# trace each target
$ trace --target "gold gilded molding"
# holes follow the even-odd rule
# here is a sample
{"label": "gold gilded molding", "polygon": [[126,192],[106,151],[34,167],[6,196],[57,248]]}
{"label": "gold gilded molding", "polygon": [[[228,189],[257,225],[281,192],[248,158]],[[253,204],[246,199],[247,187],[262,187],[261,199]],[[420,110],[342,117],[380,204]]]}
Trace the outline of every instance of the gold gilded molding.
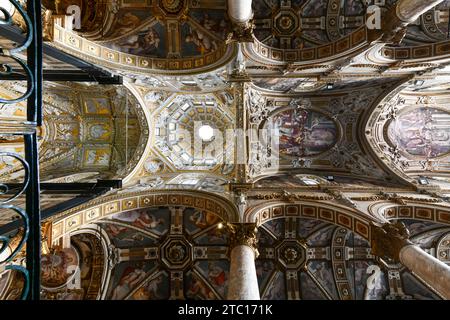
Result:
{"label": "gold gilded molding", "polygon": [[151,71],[156,74],[168,74],[172,73],[181,74],[192,74],[200,72],[204,72],[218,68],[228,62],[235,54],[236,50],[235,46],[226,44],[222,45],[215,51],[201,56],[185,58],[179,58],[165,59],[140,56],[124,53],[101,45],[93,41],[88,40],[67,29],[60,25],[61,21],[56,20],[53,26],[53,44],[62,50],[71,53],[88,61],[112,68],[117,68],[121,70],[130,71],[141,73],[147,73]]}
{"label": "gold gilded molding", "polygon": [[239,221],[239,215],[236,207],[227,199],[211,193],[202,191],[175,190],[157,190],[109,196],[94,200],[90,202],[66,211],[58,215],[51,218],[52,228],[52,241],[55,241],[67,234],[81,228],[84,225],[89,224],[116,213],[145,208],[164,206],[177,206],[190,207],[216,215],[226,222]]}

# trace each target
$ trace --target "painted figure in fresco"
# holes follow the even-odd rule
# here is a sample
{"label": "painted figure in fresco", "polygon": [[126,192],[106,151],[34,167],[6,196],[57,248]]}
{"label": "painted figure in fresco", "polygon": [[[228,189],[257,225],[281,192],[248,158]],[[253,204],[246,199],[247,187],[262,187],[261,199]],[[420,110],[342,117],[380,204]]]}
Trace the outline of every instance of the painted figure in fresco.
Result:
{"label": "painted figure in fresco", "polygon": [[283,220],[279,219],[276,219],[269,222],[263,225],[275,235],[277,236],[281,236],[283,231],[283,227],[284,223]]}
{"label": "painted figure in fresco", "polygon": [[57,123],[56,125],[56,129],[60,139],[65,140],[69,140],[74,137],[77,132],[77,130],[76,125],[72,124],[62,123]]}
{"label": "painted figure in fresco", "polygon": [[256,269],[257,277],[258,279],[262,279],[263,276],[269,272],[270,272],[273,270],[273,266],[269,261],[265,261],[259,264],[258,264]]}
{"label": "painted figure in fresco", "polygon": [[108,224],[106,228],[107,231],[111,238],[120,237],[123,233],[127,231],[127,228],[125,227],[112,224]]}
{"label": "painted figure in fresco", "polygon": [[281,154],[292,156],[311,156],[325,151],[331,148],[336,143],[336,127],[334,123],[325,116],[318,113],[305,110],[295,111],[289,110],[276,115],[272,119],[272,123],[274,128],[279,130],[280,135],[279,140],[279,149]]}
{"label": "painted figure in fresco", "polygon": [[215,285],[221,287],[223,287],[227,279],[225,271],[215,262],[214,261],[209,263],[208,268],[208,277],[211,282]]}
{"label": "painted figure in fresco", "polygon": [[140,288],[133,294],[133,298],[136,300],[154,300],[161,299],[164,297],[159,293],[159,289],[163,281],[163,277],[164,276],[160,275],[146,284]]}
{"label": "painted figure in fresco", "polygon": [[104,139],[108,138],[110,131],[107,125],[105,124],[95,124],[89,128],[89,131],[91,138],[96,139]]}
{"label": "painted figure in fresco", "polygon": [[206,286],[198,277],[197,275],[193,274],[191,283],[187,291],[187,295],[189,298],[206,300],[215,298],[215,296],[211,290],[211,289]]}
{"label": "painted figure in fresco", "polygon": [[212,214],[206,213],[202,211],[195,211],[189,218],[190,221],[196,226],[201,229],[203,229],[217,222],[219,218],[216,216]]}
{"label": "painted figure in fresco", "polygon": [[227,26],[226,22],[223,18],[219,21],[213,17],[212,17],[207,13],[205,13],[202,21],[200,24],[206,29],[213,32],[218,33],[224,38],[227,31]]}
{"label": "painted figure in fresco", "polygon": [[426,108],[422,108],[416,109],[400,115],[393,121],[388,130],[389,139],[400,149],[411,155],[424,157],[428,159],[444,155],[450,152],[450,114],[435,108]]}
{"label": "painted figure in fresco", "polygon": [[142,269],[137,268],[129,266],[124,270],[117,286],[114,288],[111,299],[114,300],[119,300],[125,298],[127,294],[129,294],[132,289],[135,288],[138,283],[143,280],[146,274]]}
{"label": "painted figure in fresco", "polygon": [[70,267],[75,268],[78,264],[78,259],[76,254],[74,250],[69,248],[70,249],[64,249],[51,254],[47,254],[42,256],[41,260],[42,270],[42,281],[45,286],[49,287],[53,287],[62,285],[66,283],[69,279],[71,273],[69,273]]}
{"label": "painted figure in fresco", "polygon": [[133,223],[133,225],[143,228],[153,229],[160,225],[164,224],[164,219],[162,218],[156,219],[154,215],[150,215],[145,212],[141,212],[139,216]]}
{"label": "painted figure in fresco", "polygon": [[203,54],[211,52],[217,50],[217,43],[213,40],[212,40],[205,34],[201,31],[197,29],[190,28],[190,30],[189,34],[185,37],[185,41],[188,43],[192,43],[196,45],[196,49],[198,53]]}
{"label": "painted figure in fresco", "polygon": [[312,264],[314,263],[310,264],[310,269],[316,278],[318,278],[325,288],[331,291],[334,286],[334,282],[332,273],[330,268],[327,268],[321,263]]}
{"label": "painted figure in fresco", "polygon": [[150,27],[147,31],[141,32],[135,35],[128,37],[122,41],[119,42],[119,46],[127,49],[130,54],[147,55],[155,55],[159,46],[161,40],[159,35],[154,28]]}
{"label": "painted figure in fresco", "polygon": [[225,234],[218,228],[212,228],[208,233],[208,241],[212,243],[222,243],[224,240],[225,242]]}
{"label": "painted figure in fresco", "polygon": [[99,165],[104,166],[109,165],[110,154],[105,150],[88,150],[86,161],[87,166],[88,165]]}
{"label": "painted figure in fresco", "polygon": [[126,212],[116,215],[114,218],[121,221],[127,222],[137,227],[145,229],[154,229],[161,225],[165,224],[165,220],[162,218],[156,218],[154,215],[144,211],[129,211],[131,212]]}
{"label": "painted figure in fresco", "polygon": [[137,28],[139,25],[141,21],[137,16],[130,12],[126,12],[125,14],[118,19],[115,26],[115,30],[113,34],[110,36],[114,37],[123,35]]}
{"label": "painted figure in fresco", "polygon": [[264,299],[271,300],[281,300],[285,299],[285,294],[284,289],[285,291],[284,283],[284,279],[282,278],[282,274],[283,273],[279,272],[272,282],[269,284],[269,288],[264,298]]}

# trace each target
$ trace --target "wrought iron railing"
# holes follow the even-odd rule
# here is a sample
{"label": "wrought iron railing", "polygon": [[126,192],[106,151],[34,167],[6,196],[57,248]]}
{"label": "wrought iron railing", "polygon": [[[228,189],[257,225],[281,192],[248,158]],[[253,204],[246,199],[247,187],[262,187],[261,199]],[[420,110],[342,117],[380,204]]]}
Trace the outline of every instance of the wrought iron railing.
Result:
{"label": "wrought iron railing", "polygon": [[[24,42],[9,48],[0,48],[0,87],[11,74],[18,72],[26,76],[27,89],[19,98],[5,99],[0,97],[0,105],[6,106],[27,101],[26,120],[0,122],[0,136],[5,137],[23,137],[24,157],[16,153],[6,152],[0,142],[0,158],[6,158],[15,159],[15,165],[21,165],[21,187],[15,190],[12,195],[8,188],[7,181],[0,181],[0,216],[13,213],[22,220],[21,226],[13,236],[21,238],[12,245],[12,235],[0,235],[0,254],[7,256],[0,260],[0,273],[10,270],[21,272],[24,276],[24,284],[21,295],[21,299],[38,300],[40,296],[40,272],[41,226],[39,193],[39,170],[37,136],[37,129],[42,123],[42,37],[41,0],[8,0],[17,15],[21,17],[25,27],[21,26],[26,34]],[[0,7],[0,28],[14,24],[12,16],[8,8]],[[17,258],[19,253],[26,256],[21,263]],[[25,62],[17,56],[27,53]],[[4,175],[5,179],[12,175]],[[24,253],[24,244],[27,248]]]}

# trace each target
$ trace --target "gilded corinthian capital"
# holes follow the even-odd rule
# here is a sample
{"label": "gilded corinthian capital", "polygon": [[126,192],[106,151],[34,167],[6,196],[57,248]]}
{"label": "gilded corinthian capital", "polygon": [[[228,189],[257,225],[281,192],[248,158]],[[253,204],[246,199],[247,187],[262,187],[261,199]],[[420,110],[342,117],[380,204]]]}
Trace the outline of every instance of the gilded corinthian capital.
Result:
{"label": "gilded corinthian capital", "polygon": [[372,253],[377,256],[383,258],[389,258],[395,261],[399,262],[399,257],[401,249],[406,246],[412,244],[409,240],[409,232],[405,225],[401,222],[397,222],[393,223],[386,223],[382,226],[378,226],[372,225],[371,230],[372,237],[371,242]]}
{"label": "gilded corinthian capital", "polygon": [[256,223],[228,223],[227,226],[228,232],[230,236],[230,240],[229,244],[230,246],[230,250],[237,246],[242,245],[248,246],[252,248],[255,254],[255,258],[259,257],[259,253],[257,247],[257,230]]}

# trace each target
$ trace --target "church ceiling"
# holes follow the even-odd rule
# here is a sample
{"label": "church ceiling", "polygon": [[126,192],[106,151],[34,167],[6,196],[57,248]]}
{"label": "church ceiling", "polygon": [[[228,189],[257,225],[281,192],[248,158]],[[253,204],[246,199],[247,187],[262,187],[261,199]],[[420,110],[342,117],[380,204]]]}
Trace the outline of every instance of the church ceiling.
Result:
{"label": "church ceiling", "polygon": [[449,17],[450,1],[446,0],[427,12],[423,15],[414,23],[408,26],[408,31],[402,43],[403,46],[416,46],[425,43],[448,40],[449,38]]}
{"label": "church ceiling", "polygon": [[386,182],[392,181],[391,175],[377,164],[377,159],[367,155],[360,141],[359,121],[363,121],[361,116],[370,109],[372,104],[383,95],[389,85],[376,86],[368,82],[366,88],[359,87],[358,91],[343,91],[340,95],[338,90],[332,90],[333,94],[310,95],[296,96],[267,94],[254,89],[249,89],[248,105],[251,115],[250,122],[253,129],[273,129],[278,131],[279,144],[277,150],[267,149],[256,135],[250,138],[251,152],[248,176],[254,179],[261,175],[292,169],[327,174],[333,173],[338,176],[353,175]]}
{"label": "church ceiling", "polygon": [[[40,144],[41,178],[47,180],[68,176],[70,180],[78,180],[95,176],[111,177],[116,175],[124,176],[133,169],[142,154],[148,135],[148,125],[143,116],[137,101],[132,95],[125,90],[108,87],[58,84],[54,83],[48,85],[43,98],[44,104],[44,122],[40,134]],[[20,173],[21,167],[16,159],[4,156],[0,164],[0,174],[14,178]],[[25,105],[20,103],[3,109],[0,115],[1,119],[5,121],[24,119],[25,113]],[[23,153],[23,142],[5,138],[2,142],[2,150]],[[22,88],[20,83],[12,83],[10,87],[3,85],[2,90],[4,95],[13,95],[18,93]],[[78,177],[72,177],[75,171]]]}
{"label": "church ceiling", "polygon": [[[229,278],[228,238],[219,225],[223,221],[217,216],[194,208],[173,206],[142,209],[113,214],[77,231],[71,238],[71,246],[66,249],[58,249],[53,254],[43,255],[44,298],[74,300],[101,297],[108,299],[142,300],[175,299],[223,299],[227,293]],[[261,299],[343,300],[408,299],[441,299],[438,295],[402,266],[373,256],[368,242],[344,228],[322,221],[292,217],[287,217],[268,221],[259,228],[258,237],[259,258],[255,260]],[[429,253],[448,263],[450,228],[436,223],[413,220],[402,220],[411,232],[411,239]],[[63,265],[81,263],[81,290],[57,285],[71,275],[64,273]],[[101,285],[86,281],[97,271],[96,279],[102,279]],[[57,261],[50,274],[45,266],[52,260]]]}
{"label": "church ceiling", "polygon": [[326,0],[315,1],[313,0],[274,1],[270,0],[266,1],[253,1],[253,7],[254,11],[256,28],[255,35],[259,41],[271,47],[285,49],[298,49],[309,48],[324,44],[338,39],[351,32],[364,23],[365,17],[365,1],[357,0],[344,1]]}
{"label": "church ceiling", "polygon": [[385,103],[382,112],[378,111],[373,113],[369,122],[372,125],[368,139],[376,153],[381,154],[384,162],[392,166],[406,178],[412,178],[422,175],[441,177],[445,180],[448,174],[448,157],[450,153],[450,141],[449,122],[450,112],[448,104],[448,95],[445,89],[440,91],[441,85],[434,86],[434,90],[426,91],[422,94],[417,93],[417,84],[407,85],[393,91],[389,101]]}
{"label": "church ceiling", "polygon": [[[383,27],[398,0],[253,0],[253,16],[246,28],[230,18],[226,0],[77,0],[43,1],[44,38],[48,45],[122,77],[124,85],[94,85],[44,82],[44,123],[38,130],[42,181],[59,183],[121,178],[125,187],[51,218],[52,251],[43,250],[42,262],[43,299],[84,299],[143,300],[166,299],[226,299],[230,278],[229,237],[224,230],[227,222],[257,222],[259,256],[255,261],[261,299],[321,300],[404,299],[441,299],[438,294],[403,266],[371,254],[372,224],[401,218],[411,233],[411,240],[444,263],[450,264],[449,196],[450,192],[449,18],[450,0],[443,1],[402,30],[369,29],[366,23],[368,5],[381,7]],[[0,298],[17,298],[24,280],[17,271],[0,274]],[[25,103],[0,106],[0,125],[24,121],[26,113]],[[0,177],[16,181],[21,177],[20,162],[3,154],[0,158]],[[22,139],[0,134],[1,151],[24,153]],[[21,96],[25,91],[24,82],[1,82],[0,97]],[[44,67],[55,70],[66,68],[66,64],[55,65],[50,58]],[[42,200],[42,210],[54,204],[51,197]],[[1,216],[0,225],[10,222],[12,214]],[[75,24],[69,19],[74,9]],[[79,280],[76,290],[70,285]]]}
{"label": "church ceiling", "polygon": [[[225,41],[230,29],[225,1],[195,1],[181,0],[177,1],[163,0],[150,0],[146,1],[119,1],[103,4],[104,15],[91,8],[92,14],[101,21],[101,26],[95,31],[89,27],[90,21],[82,20],[78,33],[81,37],[76,34],[67,35],[69,43],[72,47],[89,46],[91,56],[100,60],[105,64],[120,65],[124,63],[125,69],[137,71],[143,73],[147,70],[171,70],[175,73],[180,70],[205,71],[213,66],[217,67],[227,62],[234,53],[234,47],[226,45]],[[56,33],[64,33],[64,27]],[[96,3],[99,10],[101,5]]]}

